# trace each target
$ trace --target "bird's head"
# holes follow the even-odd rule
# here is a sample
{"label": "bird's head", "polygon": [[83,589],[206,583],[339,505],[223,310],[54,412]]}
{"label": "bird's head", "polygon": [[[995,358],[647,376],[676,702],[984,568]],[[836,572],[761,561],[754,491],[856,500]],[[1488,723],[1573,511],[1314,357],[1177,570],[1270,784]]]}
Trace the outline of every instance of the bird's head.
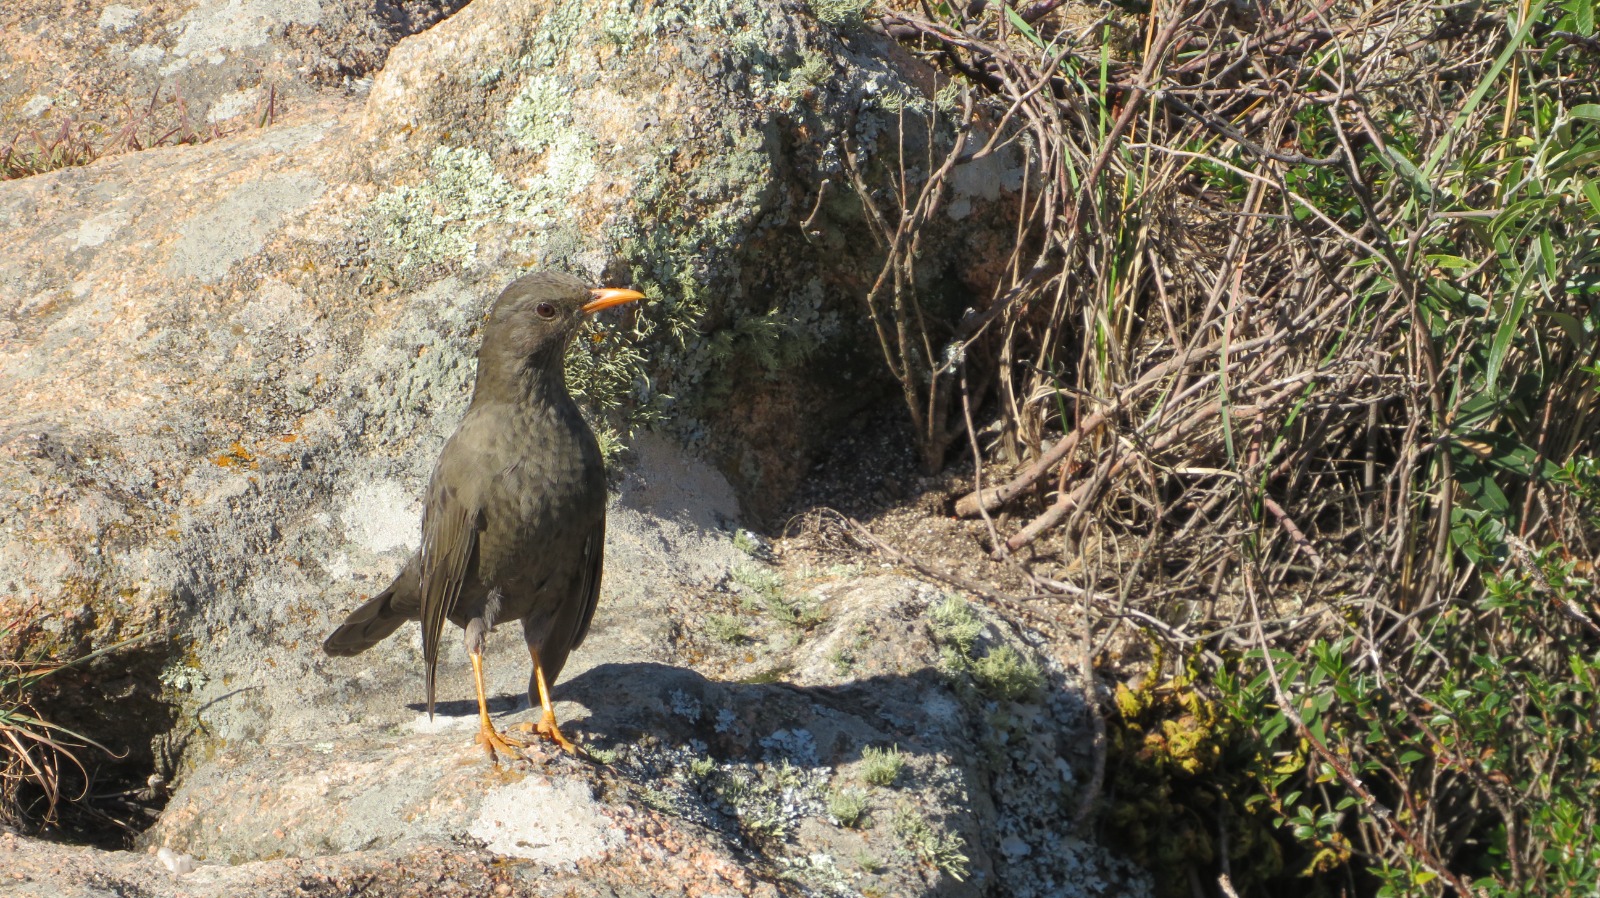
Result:
{"label": "bird's head", "polygon": [[577,278],[561,272],[537,271],[524,275],[507,286],[496,301],[485,326],[483,344],[479,354],[478,392],[482,393],[486,377],[491,382],[537,378],[547,372],[549,376],[559,378],[566,347],[586,316],[613,306],[634,302],[644,298],[640,292],[618,288],[592,288]]}

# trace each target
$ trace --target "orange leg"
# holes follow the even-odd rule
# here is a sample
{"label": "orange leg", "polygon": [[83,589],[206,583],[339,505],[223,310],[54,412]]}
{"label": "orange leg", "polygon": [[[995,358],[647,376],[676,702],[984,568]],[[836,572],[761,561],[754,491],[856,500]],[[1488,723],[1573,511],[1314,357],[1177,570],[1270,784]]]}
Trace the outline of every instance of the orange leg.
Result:
{"label": "orange leg", "polygon": [[477,652],[471,652],[470,657],[473,668],[477,697],[480,713],[480,729],[476,741],[484,746],[492,763],[498,765],[497,749],[512,757],[518,757],[523,744],[510,739],[496,730],[490,719],[487,707],[482,655]]}
{"label": "orange leg", "polygon": [[572,755],[579,753],[578,747],[568,740],[559,730],[549,695],[549,691],[537,649],[530,647],[530,652],[534,665],[535,679],[543,712],[540,722],[531,729],[553,742]]}

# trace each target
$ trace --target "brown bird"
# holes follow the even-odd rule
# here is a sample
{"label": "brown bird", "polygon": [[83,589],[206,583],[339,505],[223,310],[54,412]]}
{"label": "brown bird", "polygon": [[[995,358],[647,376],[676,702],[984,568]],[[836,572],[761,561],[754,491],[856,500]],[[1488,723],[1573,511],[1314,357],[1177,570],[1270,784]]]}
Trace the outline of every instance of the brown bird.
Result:
{"label": "brown bird", "polygon": [[354,656],[379,642],[408,620],[421,620],[428,710],[432,716],[440,637],[445,619],[464,628],[466,645],[473,667],[480,717],[479,740],[494,761],[497,750],[513,753],[522,744],[495,730],[487,711],[482,658],[487,635],[501,620],[520,619],[533,664],[528,697],[541,703],[543,715],[535,730],[571,753],[577,751],[558,729],[548,692],[572,650],[583,642],[595,610],[601,581],[607,483],[597,441],[567,390],[563,367],[566,348],[587,314],[644,298],[638,291],[610,288],[592,290],[576,278],[555,272],[533,272],[514,281],[500,295],[486,324],[471,405],[437,461],[425,496],[421,547],[388,588],[356,609],[323,643],[328,656]]}

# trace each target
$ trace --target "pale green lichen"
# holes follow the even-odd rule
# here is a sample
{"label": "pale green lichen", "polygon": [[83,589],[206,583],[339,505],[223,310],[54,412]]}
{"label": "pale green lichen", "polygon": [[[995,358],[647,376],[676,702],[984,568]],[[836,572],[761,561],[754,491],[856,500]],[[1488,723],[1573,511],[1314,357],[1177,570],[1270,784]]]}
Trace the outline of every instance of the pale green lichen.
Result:
{"label": "pale green lichen", "polygon": [[547,216],[567,207],[563,201],[579,194],[590,186],[597,172],[595,161],[598,148],[596,141],[573,122],[570,84],[554,76],[536,74],[527,76],[508,106],[502,120],[502,128],[515,144],[530,151],[543,154],[541,170],[528,181],[527,189],[534,212]]}
{"label": "pale green lichen", "polygon": [[589,7],[581,0],[560,0],[551,5],[529,40],[528,66],[538,70],[554,68],[574,47],[575,41],[589,14]]}
{"label": "pale green lichen", "polygon": [[960,111],[965,88],[962,83],[956,80],[950,80],[936,92],[933,103],[937,110],[946,114],[953,114]]}
{"label": "pale green lichen", "polygon": [[525,78],[519,90],[507,107],[503,120],[503,129],[519,146],[534,152],[541,152],[570,128],[572,115],[570,100],[571,88],[551,75],[535,74]]}
{"label": "pale green lichen", "polygon": [[379,195],[368,208],[365,218],[367,229],[375,233],[383,245],[382,255],[401,274],[434,264],[449,263],[471,265],[475,260],[477,245],[472,236],[487,223],[522,220],[527,214],[531,197],[496,171],[488,154],[470,147],[456,148],[440,146],[430,155],[431,178],[417,185],[403,185]]}
{"label": "pale green lichen", "polygon": [[174,661],[160,673],[159,680],[163,685],[175,692],[192,692],[206,685],[209,681],[209,676],[201,669],[184,660],[180,659]]}
{"label": "pale green lichen", "polygon": [[880,93],[875,99],[878,106],[886,112],[895,115],[905,112],[910,112],[921,115],[931,115],[934,106],[924,97],[913,92],[905,92],[897,90],[891,90]]}
{"label": "pale green lichen", "polygon": [[810,6],[813,13],[819,21],[839,28],[848,29],[859,27],[863,22],[865,14],[873,5],[872,0],[810,0]]}

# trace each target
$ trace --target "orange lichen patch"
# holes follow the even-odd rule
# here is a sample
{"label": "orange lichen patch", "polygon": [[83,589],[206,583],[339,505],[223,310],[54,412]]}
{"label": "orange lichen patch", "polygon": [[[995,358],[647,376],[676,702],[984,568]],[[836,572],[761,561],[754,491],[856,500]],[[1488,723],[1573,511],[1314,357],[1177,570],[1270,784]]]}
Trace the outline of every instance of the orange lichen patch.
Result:
{"label": "orange lichen patch", "polygon": [[254,455],[236,440],[227,451],[213,457],[213,462],[221,467],[228,468],[239,467],[254,470],[259,468],[259,462]]}
{"label": "orange lichen patch", "polygon": [[292,443],[298,441],[298,435],[293,433],[285,433],[278,436],[278,441],[285,443]]}

